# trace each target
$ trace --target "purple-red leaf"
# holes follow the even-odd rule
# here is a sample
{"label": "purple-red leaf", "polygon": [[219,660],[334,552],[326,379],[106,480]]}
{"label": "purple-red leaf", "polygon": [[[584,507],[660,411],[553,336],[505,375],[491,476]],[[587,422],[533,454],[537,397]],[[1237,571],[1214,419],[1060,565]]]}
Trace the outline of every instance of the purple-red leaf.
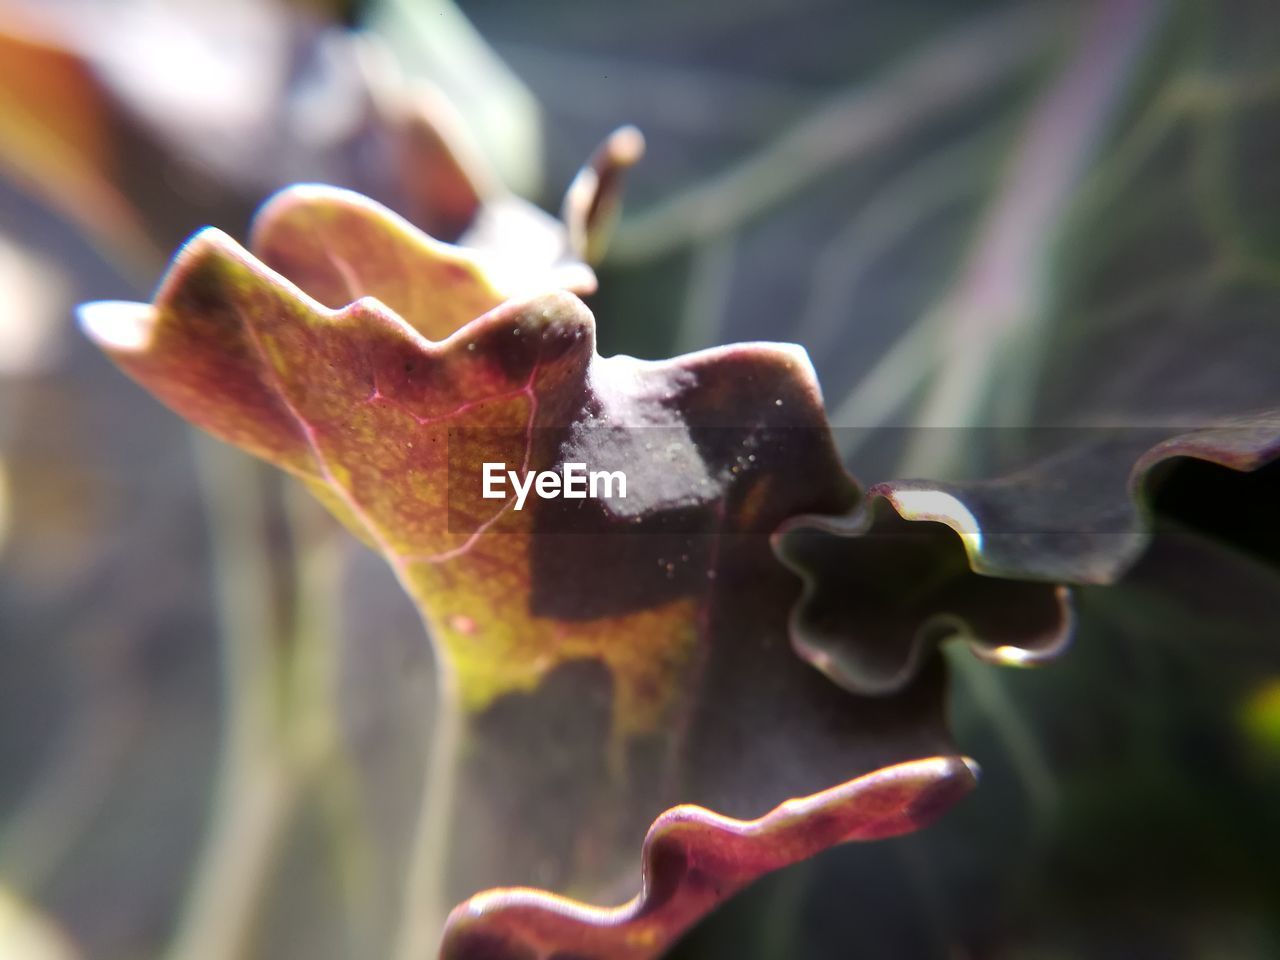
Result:
{"label": "purple-red leaf", "polygon": [[[437,244],[373,202],[336,190],[305,186],[283,193],[265,208],[253,232],[256,257],[215,229],[201,232],[182,250],[152,304],[91,304],[81,310],[86,329],[119,365],[183,417],[298,476],[360,539],[383,555],[422,612],[438,651],[446,700],[455,699],[464,721],[447,890],[459,900],[492,886],[531,885],[606,901],[633,886],[635,855],[646,826],[674,804],[697,803],[730,818],[751,819],[792,798],[807,798],[747,830],[755,851],[707,863],[705,882],[728,890],[761,871],[860,833],[862,817],[880,820],[889,795],[904,829],[918,800],[935,811],[963,768],[951,759],[845,789],[837,785],[891,764],[955,753],[945,729],[940,661],[922,657],[888,696],[853,696],[794,655],[786,627],[800,585],[772,554],[769,537],[788,517],[848,511],[858,494],[836,457],[811,368],[798,347],[736,344],[657,363],[595,354],[593,317],[553,270],[513,271],[489,254]],[[483,496],[484,464],[496,462],[522,477],[574,463],[626,475],[626,498],[601,490],[577,500]],[[647,923],[652,936],[628,955],[651,956],[713,902],[692,888]],[[613,933],[582,934],[580,920],[598,927],[611,915],[542,897],[552,927],[599,945]],[[657,829],[655,844],[677,827],[679,813]]]}
{"label": "purple-red leaf", "polygon": [[667,810],[652,826],[645,840],[643,891],[632,901],[615,909],[567,909],[566,903],[539,891],[519,889],[496,890],[477,896],[455,909],[441,953],[442,960],[522,960],[527,957],[569,956],[602,960],[645,960],[663,952],[697,919],[765,873],[799,861],[838,843],[884,839],[921,829],[946,811],[976,783],[973,768],[955,757],[913,761],[884,769],[812,796],[787,802],[752,822],[733,820],[692,805]]}

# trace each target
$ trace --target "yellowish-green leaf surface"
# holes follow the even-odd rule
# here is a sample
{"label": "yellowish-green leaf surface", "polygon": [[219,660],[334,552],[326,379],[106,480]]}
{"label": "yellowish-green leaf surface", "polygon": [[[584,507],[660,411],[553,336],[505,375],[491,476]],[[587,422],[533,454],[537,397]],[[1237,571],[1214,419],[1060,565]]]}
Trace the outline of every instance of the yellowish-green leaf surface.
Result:
{"label": "yellowish-green leaf surface", "polygon": [[[556,271],[514,271],[488,254],[437,243],[380,206],[345,191],[311,186],[284,191],[265,207],[254,226],[252,254],[220,231],[203,230],[181,250],[152,304],[98,303],[81,308],[86,329],[120,367],[184,418],[297,476],[364,542],[383,556],[421,610],[439,654],[443,680],[465,716],[447,889],[461,899],[493,886],[538,885],[555,893],[610,900],[627,885],[646,826],[674,804],[697,803],[716,812],[704,826],[715,846],[721,817],[753,819],[791,798],[826,797],[791,809],[786,836],[818,830],[802,850],[857,836],[859,831],[818,829],[832,816],[853,825],[864,790],[825,791],[894,763],[955,753],[944,728],[941,664],[923,655],[891,690],[864,697],[838,687],[793,652],[786,619],[801,586],[771,552],[770,536],[788,517],[848,511],[858,494],[835,454],[812,369],[799,348],[771,344],[730,345],[658,363],[596,354],[593,316]],[[581,500],[481,496],[484,465],[496,461],[522,477],[575,462],[626,475],[627,497],[593,490]],[[766,831],[726,859],[723,892],[806,853]],[[954,800],[973,776],[948,760],[893,781],[898,814],[938,789]],[[662,918],[639,956],[651,956],[715,901],[700,895]],[[598,915],[585,923],[615,930],[586,938],[595,949],[626,932]],[[554,896],[537,904],[571,919],[577,909]],[[499,939],[516,951],[522,937],[508,929]],[[480,926],[507,929],[502,910]]]}

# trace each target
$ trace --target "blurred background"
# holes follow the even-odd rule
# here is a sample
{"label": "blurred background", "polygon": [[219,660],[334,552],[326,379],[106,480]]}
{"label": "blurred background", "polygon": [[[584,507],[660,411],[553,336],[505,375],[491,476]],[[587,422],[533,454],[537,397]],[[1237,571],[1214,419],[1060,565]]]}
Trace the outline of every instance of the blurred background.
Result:
{"label": "blurred background", "polygon": [[[254,207],[279,186],[311,179],[360,189],[448,240],[463,228],[440,131],[510,189],[552,210],[580,163],[613,127],[634,122],[649,141],[593,298],[602,352],[655,357],[753,338],[799,342],[811,352],[849,468],[865,483],[906,475],[989,476],[1006,466],[1003,449],[960,429],[913,439],[932,426],[1031,428],[1077,416],[1133,422],[1254,410],[1280,391],[1280,18],[1267,0],[1024,2],[797,0],[620,3],[271,0],[3,0],[0,4],[0,801],[0,958],[227,957],[215,932],[230,916],[248,924],[237,956],[289,959],[385,956],[432,707],[431,654],[413,610],[382,566],[272,473],[197,436],[117,372],[75,329],[72,308],[84,299],[147,299],[176,245],[206,223],[242,239]],[[1157,541],[1118,586],[1078,590],[1079,632],[1067,656],[1037,671],[998,670],[951,649],[953,724],[959,743],[985,770],[980,789],[933,829],[896,841],[844,847],[764,880],[695,929],[674,955],[685,958],[1262,958],[1280,956],[1280,504],[1271,468],[1246,479],[1187,474],[1156,493]],[[357,851],[343,839],[357,816],[371,836]],[[318,774],[300,779],[288,768],[314,752]]]}

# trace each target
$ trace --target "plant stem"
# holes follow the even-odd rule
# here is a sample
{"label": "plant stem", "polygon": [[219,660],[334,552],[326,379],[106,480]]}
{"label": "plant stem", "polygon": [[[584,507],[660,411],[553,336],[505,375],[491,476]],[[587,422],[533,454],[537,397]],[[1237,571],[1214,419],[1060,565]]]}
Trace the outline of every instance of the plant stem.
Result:
{"label": "plant stem", "polygon": [[373,848],[361,800],[358,776],[343,732],[340,676],[343,658],[341,592],[344,569],[341,532],[332,516],[300,485],[289,483],[285,491],[285,506],[293,547],[295,582],[295,618],[286,712],[290,722],[291,741],[318,800],[341,889],[348,923],[351,956],[369,956],[377,953]]}
{"label": "plant stem", "polygon": [[992,136],[985,129],[910,165],[878,188],[857,214],[817,253],[810,271],[810,292],[794,338],[816,355],[828,350],[855,312],[860,284],[887,252],[902,243],[928,217],[980,190],[982,178],[978,175],[993,150]]}
{"label": "plant stem", "polygon": [[255,926],[283,837],[305,794],[314,794],[321,805],[342,887],[353,955],[368,955],[374,936],[371,848],[360,812],[356,779],[343,743],[338,692],[341,558],[332,522],[308,494],[290,484],[286,489],[286,514],[292,542],[292,609],[280,610],[282,598],[273,593],[272,552],[264,541],[269,515],[265,484],[275,478],[266,468],[197,434],[194,445],[213,543],[227,703],[223,750],[212,823],[180,927],[168,953],[171,960],[232,960],[250,953]]}
{"label": "plant stem", "polygon": [[712,239],[695,249],[691,257],[688,281],[681,321],[677,333],[675,351],[677,355],[712,346],[719,342],[731,291],[736,245],[731,235]]}
{"label": "plant stem", "polygon": [[882,425],[917,391],[935,369],[937,361],[931,349],[938,336],[938,325],[931,316],[925,316],[919,320],[891,346],[830,415],[831,424],[838,429],[837,442],[841,454],[848,462],[866,441],[872,429]]}
{"label": "plant stem", "polygon": [[543,142],[540,105],[527,87],[495,52],[453,0],[388,0],[373,7],[367,26],[391,48],[400,67],[412,81],[440,88],[466,125],[469,138],[477,144],[476,160],[483,156],[493,163],[502,182],[520,195],[537,195],[541,188]]}
{"label": "plant stem", "polygon": [[140,707],[136,691],[123,678],[99,675],[101,665],[95,662],[88,668],[94,672],[89,697],[78,706],[77,714],[47,752],[49,757],[25,791],[17,807],[0,825],[0,873],[29,892],[38,889],[54,876],[86,831],[120,777],[122,763],[143,722],[145,711]]}
{"label": "plant stem", "polygon": [[233,960],[246,954],[283,830],[299,798],[298,771],[286,761],[278,698],[281,669],[275,599],[270,592],[271,572],[260,538],[267,515],[262,467],[193,431],[193,447],[212,540],[225,695],[224,743],[212,821],[178,928],[167,954],[170,960]]}
{"label": "plant stem", "polygon": [[819,868],[811,859],[791,865],[781,873],[767,909],[761,912],[757,929],[755,947],[752,953],[754,960],[773,960],[786,956],[793,950],[797,931],[803,927],[805,909],[815,885],[819,880],[817,875]]}
{"label": "plant stem", "polygon": [[232,750],[223,765],[215,813],[195,881],[177,934],[169,950],[170,960],[231,960],[248,955],[267,882],[277,858],[281,840],[300,797],[297,778],[281,768],[273,751],[261,750],[251,757],[243,750]]}
{"label": "plant stem", "polygon": [[1043,4],[1031,3],[1002,11],[930,44],[872,85],[861,83],[831,99],[757,153],[729,169],[624,222],[611,248],[610,259],[616,262],[641,261],[669,253],[673,247],[706,240],[722,234],[787,199],[818,178],[989,87],[1036,56],[1055,25]]}
{"label": "plant stem", "polygon": [[525,43],[504,38],[498,46],[503,57],[539,90],[545,102],[554,103],[558,113],[567,111],[596,128],[615,127],[620,110],[628,109],[615,88],[599,82],[601,77],[626,78],[625,84],[645,90],[654,102],[664,104],[661,116],[646,121],[645,126],[660,122],[659,134],[705,137],[711,124],[721,135],[757,141],[776,131],[781,122],[813,104],[813,89],[803,84],[722,72],[705,64],[659,63],[561,48],[552,50],[536,43]]}
{"label": "plant stem", "polygon": [[437,700],[429,754],[424,765],[424,779],[406,876],[405,893],[394,955],[397,960],[427,960],[435,955],[445,922],[447,905],[446,874],[452,818],[456,799],[456,774],[463,727],[456,685],[442,655],[436,654]]}
{"label": "plant stem", "polygon": [[[957,282],[933,309],[946,330],[937,349],[946,360],[932,384],[917,418],[917,427],[950,427],[945,431],[918,430],[906,458],[906,475],[938,476],[956,468],[966,443],[961,428],[979,425],[990,398],[995,372],[1004,369],[1024,385],[1034,381],[1045,331],[1050,267],[1061,222],[1116,105],[1127,88],[1126,80],[1156,20],[1160,0],[1098,0],[1091,6],[1073,55],[1032,110],[1002,189],[988,210],[969,259]],[[1024,411],[1000,411],[1006,418]]]}
{"label": "plant stem", "polygon": [[984,716],[1012,764],[1027,795],[1036,826],[1043,827],[1050,822],[1058,806],[1059,791],[1053,772],[1043,758],[1043,752],[1034,733],[1030,730],[1006,689],[1003,672],[1009,668],[982,663],[965,648],[957,645],[947,657],[950,667],[969,693],[969,699],[978,712]]}

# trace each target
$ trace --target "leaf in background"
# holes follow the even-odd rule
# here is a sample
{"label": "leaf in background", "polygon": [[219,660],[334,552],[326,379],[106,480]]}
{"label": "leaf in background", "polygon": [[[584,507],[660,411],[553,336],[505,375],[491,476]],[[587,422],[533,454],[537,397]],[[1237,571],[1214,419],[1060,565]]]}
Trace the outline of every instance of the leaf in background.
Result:
{"label": "leaf in background", "polygon": [[540,189],[542,176],[543,135],[541,107],[521,80],[494,51],[452,0],[384,0],[366,7],[363,26],[378,36],[394,55],[404,75],[403,85],[416,93],[424,87],[439,91],[456,109],[466,135],[494,165],[502,182],[521,195],[531,195]]}
{"label": "leaf in background", "polygon": [[[646,826],[675,802],[699,804],[744,819],[903,760],[953,753],[943,718],[941,663],[933,657],[892,697],[856,697],[793,656],[785,621],[799,586],[771,554],[768,535],[796,514],[840,512],[858,493],[838,463],[808,360],[795,347],[761,344],[718,348],[660,363],[596,355],[592,314],[569,292],[536,293],[537,275],[505,279],[484,254],[435,243],[372,202],[340,191],[306,187],[284,193],[266,207],[252,234],[264,264],[219,231],[206,230],[186,244],[152,304],[103,303],[83,307],[84,326],[122,368],[184,417],[298,476],[354,533],[384,556],[420,607],[441,656],[446,688],[465,716],[454,812],[433,842],[450,842],[448,894],[458,899],[490,886],[535,885],[577,896],[616,900],[631,885],[634,852]],[[523,508],[480,497],[481,464],[499,461],[523,473],[574,461],[627,474],[627,499],[533,500]],[[957,770],[945,764],[925,780],[954,781]],[[751,857],[783,864],[791,855],[781,850]],[[663,922],[670,937],[692,916]]]}
{"label": "leaf in background", "polygon": [[28,24],[8,22],[0,33],[0,161],[14,179],[34,190],[62,214],[115,231],[117,243],[144,251],[149,243],[140,219],[117,183],[102,175],[103,168],[114,168],[118,162],[112,141],[110,109],[93,75],[82,59],[23,29]]}
{"label": "leaf in background", "polygon": [[[7,59],[3,116],[28,128],[30,136],[0,141],[0,159],[21,172],[40,196],[79,225],[106,250],[140,271],[148,269],[193,227],[213,216],[242,223],[261,194],[292,180],[329,177],[345,180],[357,175],[353,154],[368,107],[353,46],[286,8],[235,0],[214,10],[190,4],[156,11],[89,3],[63,8],[21,3],[7,5],[0,33],[8,49],[30,51],[23,57]],[[44,83],[52,70],[64,77],[56,103]],[[364,175],[366,188],[374,189],[387,174],[374,164]],[[314,106],[319,95],[326,99],[323,123]],[[95,203],[78,204],[77,195],[95,198]]]}
{"label": "leaf in background", "polygon": [[[457,106],[422,76],[407,81],[402,70],[430,74],[433,65],[397,63],[376,33],[347,31],[286,6],[237,0],[214,8],[194,4],[163,10],[136,10],[89,2],[70,12],[20,3],[4,9],[0,26],[0,160],[23,184],[95,237],[110,254],[146,271],[199,223],[245,223],[260,197],[293,182],[314,181],[343,185],[384,201],[436,236],[520,251],[522,261],[579,262],[566,226],[514,195],[491,168]],[[614,154],[602,146],[604,196],[616,193],[615,172],[638,155],[613,163]],[[579,178],[574,194],[594,210],[597,185]],[[580,266],[569,288],[582,291],[595,280]],[[516,161],[537,167],[527,148]],[[469,29],[454,11],[454,30]]]}

